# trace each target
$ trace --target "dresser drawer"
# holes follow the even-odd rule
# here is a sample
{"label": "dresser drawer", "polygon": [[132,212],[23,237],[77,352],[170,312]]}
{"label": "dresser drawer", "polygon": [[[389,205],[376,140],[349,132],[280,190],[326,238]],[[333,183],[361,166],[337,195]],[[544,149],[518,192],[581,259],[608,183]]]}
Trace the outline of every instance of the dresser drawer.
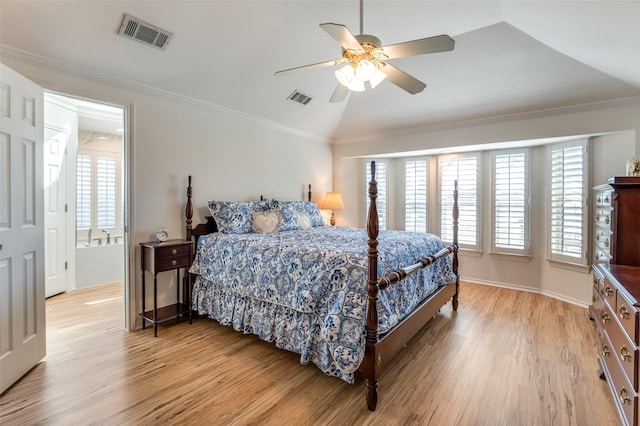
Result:
{"label": "dresser drawer", "polygon": [[179,245],[163,247],[157,247],[155,250],[155,254],[158,261],[159,262],[164,258],[179,256],[189,256],[190,252],[191,245],[185,244],[183,245]]}
{"label": "dresser drawer", "polygon": [[616,314],[618,319],[630,337],[634,342],[638,342],[638,332],[637,328],[638,320],[638,310],[630,303],[627,300],[621,292],[617,292],[616,309]]}
{"label": "dresser drawer", "polygon": [[601,227],[605,229],[610,229],[611,225],[611,210],[609,209],[598,209],[597,208],[595,222],[596,220],[596,226]]}
{"label": "dresser drawer", "polygon": [[634,389],[638,390],[638,379],[637,375],[638,361],[638,349],[635,343],[629,339],[628,335],[621,327],[617,321],[612,321],[609,327],[605,328],[611,343],[611,350],[618,359],[629,381],[633,386]]}
{"label": "dresser drawer", "polygon": [[616,300],[617,294],[616,287],[609,280],[605,279],[602,283],[602,288],[600,293],[604,301],[606,301],[614,312],[616,308]]}
{"label": "dresser drawer", "polygon": [[614,401],[625,421],[624,424],[631,425],[635,425],[638,407],[638,395],[633,388],[616,357],[611,354],[604,356],[601,353],[601,358],[604,362],[604,366],[610,390],[614,399]]}
{"label": "dresser drawer", "polygon": [[612,192],[611,190],[607,190],[605,191],[601,191],[597,192],[596,197],[596,203],[598,207],[611,207],[612,196]]}
{"label": "dresser drawer", "polygon": [[158,272],[175,269],[177,268],[188,267],[190,266],[190,254],[180,256],[174,256],[162,258],[158,258],[156,264],[156,271]]}
{"label": "dresser drawer", "polygon": [[615,328],[618,327],[615,319],[613,311],[609,304],[603,301],[601,305],[601,309],[597,310],[597,316],[596,320],[598,327],[608,332],[611,331],[615,331]]}

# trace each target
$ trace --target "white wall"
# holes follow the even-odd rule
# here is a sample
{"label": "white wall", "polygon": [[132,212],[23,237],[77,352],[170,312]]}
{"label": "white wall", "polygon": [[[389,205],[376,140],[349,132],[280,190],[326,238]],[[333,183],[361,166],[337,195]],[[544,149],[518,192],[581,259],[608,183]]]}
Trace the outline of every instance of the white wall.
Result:
{"label": "white wall", "polygon": [[[130,90],[82,78],[68,71],[62,72],[50,64],[3,55],[3,63],[49,90],[128,107],[130,136],[128,141],[130,169],[130,224],[128,246],[131,283],[128,290],[130,294],[129,327],[134,324],[141,309],[139,243],[150,240],[158,227],[162,226],[168,229],[170,238],[184,238],[184,215],[188,174],[193,176],[194,225],[206,215],[206,202],[210,199],[243,200],[257,199],[260,195],[287,200],[300,200],[306,197],[306,186],[311,183],[315,201],[319,201],[331,187],[332,165],[331,147],[328,142],[283,131],[222,109],[136,89]],[[175,274],[162,272],[159,276],[159,307],[175,302]],[[149,297],[147,307],[153,301]]]}
{"label": "white wall", "polygon": [[[334,190],[342,192],[346,209],[338,213],[337,221],[344,225],[363,226],[365,214],[363,205],[364,185],[362,174],[361,157],[432,149],[484,144],[489,143],[605,133],[592,139],[592,163],[591,173],[593,186],[604,183],[609,176],[625,175],[625,163],[629,159],[640,155],[640,100],[635,100],[573,109],[505,118],[429,128],[411,132],[380,136],[366,140],[344,141],[334,146]],[[460,271],[463,279],[489,284],[516,288],[545,294],[581,305],[589,304],[591,280],[589,273],[555,267],[546,260],[547,162],[546,147],[532,147],[531,216],[531,256],[529,260],[490,254],[491,243],[490,239],[491,219],[490,207],[489,166],[484,167],[482,242],[482,255],[461,252]],[[402,190],[391,186],[390,192]]]}

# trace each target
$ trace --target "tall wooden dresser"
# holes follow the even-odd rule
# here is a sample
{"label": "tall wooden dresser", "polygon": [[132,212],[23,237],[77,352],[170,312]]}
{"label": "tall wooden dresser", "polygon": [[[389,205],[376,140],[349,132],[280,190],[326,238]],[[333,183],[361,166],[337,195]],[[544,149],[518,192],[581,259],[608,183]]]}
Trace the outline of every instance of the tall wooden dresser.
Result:
{"label": "tall wooden dresser", "polygon": [[595,212],[594,257],[595,263],[607,263],[640,266],[640,177],[611,177],[606,184],[594,187],[596,206]]}
{"label": "tall wooden dresser", "polygon": [[640,177],[614,177],[609,179],[608,183],[594,188],[596,204],[595,213],[593,283],[593,293],[590,314],[596,325],[600,340],[599,357],[602,378],[606,379],[623,424],[630,425],[638,425],[640,421],[639,414],[640,370],[640,311]]}

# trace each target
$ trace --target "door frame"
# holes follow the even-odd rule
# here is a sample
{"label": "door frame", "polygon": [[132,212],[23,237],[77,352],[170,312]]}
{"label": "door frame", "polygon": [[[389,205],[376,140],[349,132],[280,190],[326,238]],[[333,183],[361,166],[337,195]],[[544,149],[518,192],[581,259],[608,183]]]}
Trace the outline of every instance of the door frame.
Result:
{"label": "door frame", "polygon": [[[43,81],[36,81],[43,87],[44,92],[68,98],[74,98],[90,102],[109,105],[123,109],[123,144],[124,202],[123,244],[124,256],[124,271],[123,276],[124,284],[124,321],[123,328],[128,331],[135,330],[136,323],[135,302],[133,298],[135,294],[135,268],[131,267],[131,262],[135,261],[135,247],[131,247],[131,235],[133,235],[133,224],[134,198],[132,194],[133,182],[132,166],[133,162],[133,120],[134,102],[93,93],[86,93],[65,87],[60,87],[55,83]],[[68,159],[68,176],[75,176],[70,169],[77,163]],[[69,230],[75,232],[75,223],[73,223]],[[70,264],[75,269],[75,254],[74,259]],[[74,243],[71,249],[75,251],[75,234]]]}

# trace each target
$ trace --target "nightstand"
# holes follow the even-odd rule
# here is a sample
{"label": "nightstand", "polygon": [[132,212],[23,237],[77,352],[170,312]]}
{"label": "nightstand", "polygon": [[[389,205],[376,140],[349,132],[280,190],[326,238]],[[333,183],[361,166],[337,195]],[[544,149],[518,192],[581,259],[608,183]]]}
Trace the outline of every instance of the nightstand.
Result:
{"label": "nightstand", "polygon": [[[186,270],[191,265],[194,251],[194,241],[175,239],[161,242],[147,242],[141,243],[142,286],[142,315],[144,329],[147,321],[154,325],[154,336],[157,337],[157,326],[159,322],[182,317],[188,314],[191,323],[192,319],[191,300],[191,280],[187,278],[183,291],[182,302],[180,298],[180,269],[185,268],[185,275],[189,273]],[[176,270],[177,277],[176,286],[176,303],[171,305],[157,308],[157,274],[161,272]],[[146,312],[146,289],[145,280],[146,272],[150,272],[153,276],[153,309]]]}

